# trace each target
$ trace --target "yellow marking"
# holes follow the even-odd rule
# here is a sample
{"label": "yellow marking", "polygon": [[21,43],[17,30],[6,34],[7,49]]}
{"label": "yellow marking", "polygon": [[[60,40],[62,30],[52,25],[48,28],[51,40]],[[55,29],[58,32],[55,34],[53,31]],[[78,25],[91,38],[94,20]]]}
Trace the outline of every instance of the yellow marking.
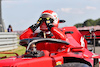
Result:
{"label": "yellow marking", "polygon": [[46,18],[48,20],[51,18]]}
{"label": "yellow marking", "polygon": [[43,20],[41,19],[43,18],[39,18],[39,21]]}
{"label": "yellow marking", "polygon": [[56,62],[56,65],[61,65],[61,61],[57,61],[59,62]]}
{"label": "yellow marking", "polygon": [[40,22],[37,22],[38,25]]}
{"label": "yellow marking", "polygon": [[50,21],[46,21],[46,23],[50,23]]}

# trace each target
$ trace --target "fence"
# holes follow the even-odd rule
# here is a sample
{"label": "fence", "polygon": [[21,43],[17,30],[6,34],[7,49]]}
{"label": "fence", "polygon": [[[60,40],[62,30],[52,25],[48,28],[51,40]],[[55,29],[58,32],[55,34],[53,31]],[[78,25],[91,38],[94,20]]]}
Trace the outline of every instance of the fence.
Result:
{"label": "fence", "polygon": [[18,44],[17,33],[11,32],[0,32],[0,51],[5,51],[14,49],[18,47]]}

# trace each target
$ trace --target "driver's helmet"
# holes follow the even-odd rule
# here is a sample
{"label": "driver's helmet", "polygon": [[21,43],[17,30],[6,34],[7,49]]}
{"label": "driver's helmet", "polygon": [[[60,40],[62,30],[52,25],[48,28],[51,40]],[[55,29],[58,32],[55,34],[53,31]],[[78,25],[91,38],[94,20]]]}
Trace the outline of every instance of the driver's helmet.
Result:
{"label": "driver's helmet", "polygon": [[[52,24],[56,27],[58,27],[59,21],[57,14],[53,11],[51,10],[47,10],[43,11],[40,17],[41,18],[49,18],[53,19],[53,20]],[[44,31],[48,31],[47,24],[46,26],[45,21],[43,21],[43,22],[40,26],[40,30]]]}

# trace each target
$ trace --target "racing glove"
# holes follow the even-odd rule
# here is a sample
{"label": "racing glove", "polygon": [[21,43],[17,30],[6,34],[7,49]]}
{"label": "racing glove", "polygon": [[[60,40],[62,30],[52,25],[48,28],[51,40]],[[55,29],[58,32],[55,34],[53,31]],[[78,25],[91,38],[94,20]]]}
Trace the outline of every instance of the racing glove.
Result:
{"label": "racing glove", "polygon": [[33,32],[42,24],[42,18],[38,18],[40,19],[37,21],[38,22],[33,25],[29,27],[31,28]]}
{"label": "racing glove", "polygon": [[46,22],[45,22],[48,28],[49,31],[53,26],[54,28],[54,25],[52,24],[54,20],[50,18],[46,18]]}

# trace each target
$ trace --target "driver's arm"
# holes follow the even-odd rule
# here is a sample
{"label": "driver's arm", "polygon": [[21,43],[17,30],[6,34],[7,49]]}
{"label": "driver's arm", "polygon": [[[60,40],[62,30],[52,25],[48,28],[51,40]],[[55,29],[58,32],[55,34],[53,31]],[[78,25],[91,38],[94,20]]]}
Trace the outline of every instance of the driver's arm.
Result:
{"label": "driver's arm", "polygon": [[24,31],[20,36],[20,38],[19,36],[20,40],[28,38],[32,38],[35,37],[36,34],[33,35],[33,32],[31,28],[30,27]]}
{"label": "driver's arm", "polygon": [[60,39],[66,41],[66,35],[56,27],[51,23],[46,23],[47,26],[51,32],[52,32],[56,39]]}
{"label": "driver's arm", "polygon": [[[38,36],[36,35],[38,34],[33,32],[38,28],[40,24],[38,23],[35,24],[31,26],[23,32],[20,36],[20,40],[28,38],[32,38]],[[33,33],[34,33],[34,34],[33,35]]]}
{"label": "driver's arm", "polygon": [[42,19],[40,17],[39,20],[38,20],[36,24],[35,22],[35,24],[31,26],[23,32],[20,36],[20,40],[23,39],[36,37],[38,34],[33,32],[41,25],[42,21]]}
{"label": "driver's arm", "polygon": [[52,32],[56,39],[60,39],[66,41],[66,35],[56,27],[53,27],[49,30]]}

